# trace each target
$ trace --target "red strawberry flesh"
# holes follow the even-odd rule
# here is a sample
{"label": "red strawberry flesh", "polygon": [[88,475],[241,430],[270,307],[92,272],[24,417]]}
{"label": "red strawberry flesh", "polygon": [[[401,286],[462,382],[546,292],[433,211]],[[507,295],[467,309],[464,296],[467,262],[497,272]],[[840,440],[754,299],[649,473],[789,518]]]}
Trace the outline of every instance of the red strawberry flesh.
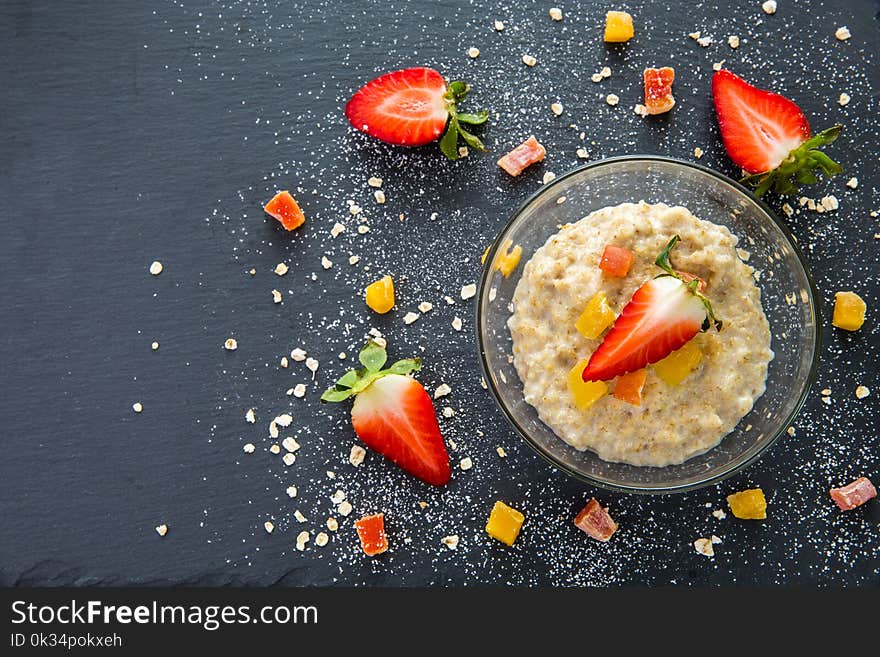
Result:
{"label": "red strawberry flesh", "polygon": [[788,155],[811,137],[810,126],[802,110],[792,101],[778,94],[756,88],[726,69],[722,69],[714,74],[712,81],[713,96],[724,146],[732,160],[745,171],[753,174],[766,172],[777,168]]}
{"label": "red strawberry flesh", "polygon": [[389,374],[374,381],[356,396],[352,410],[352,420],[355,431],[364,443],[413,475],[432,485],[441,486],[448,482],[451,474],[446,450],[431,399],[420,383],[410,377],[397,374]]}
{"label": "red strawberry flesh", "polygon": [[672,276],[663,276],[644,283],[633,295],[600,345],[592,355],[582,375],[583,381],[610,380],[616,376],[637,370],[660,360],[692,339],[701,329],[707,317],[706,308],[703,302],[689,290],[684,282]]}
{"label": "red strawberry flesh", "polygon": [[388,73],[369,82],[356,92],[345,107],[345,115],[355,128],[383,141],[396,145],[411,146],[425,145],[438,139],[444,131],[448,116],[447,101],[443,98],[448,86],[440,73],[430,68],[418,67]]}

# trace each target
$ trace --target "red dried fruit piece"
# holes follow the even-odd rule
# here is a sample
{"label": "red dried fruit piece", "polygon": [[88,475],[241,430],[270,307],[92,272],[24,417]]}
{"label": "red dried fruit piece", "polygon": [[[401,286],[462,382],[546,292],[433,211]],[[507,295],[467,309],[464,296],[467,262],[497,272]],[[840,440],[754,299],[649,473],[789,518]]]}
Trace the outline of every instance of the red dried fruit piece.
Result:
{"label": "red dried fruit piece", "polygon": [[537,140],[534,136],[530,136],[527,140],[500,158],[496,164],[502,168],[510,175],[516,177],[527,167],[544,159],[546,154],[546,150]]}
{"label": "red dried fruit piece", "polygon": [[668,112],[675,104],[675,100],[672,94],[672,85],[674,81],[675,73],[674,69],[670,67],[657,68],[646,68],[643,72],[645,105],[648,113],[654,115]]}
{"label": "red dried fruit piece", "polygon": [[596,499],[592,498],[582,510],[577,515],[574,520],[574,524],[593,538],[599,541],[604,542],[608,541],[613,533],[618,529],[617,523],[611,518],[606,509],[602,507]]}
{"label": "red dried fruit piece", "polygon": [[630,250],[612,245],[607,245],[600,260],[599,267],[605,274],[611,277],[625,277],[627,274],[633,262],[633,254]]}
{"label": "red dried fruit piece", "polygon": [[613,392],[614,397],[633,405],[641,405],[642,398],[641,394],[647,378],[647,369],[642,369],[632,372],[619,377]]}
{"label": "red dried fruit piece", "polygon": [[384,528],[384,513],[380,513],[372,515],[365,516],[356,521],[355,524],[361,543],[362,548],[364,553],[369,556],[374,556],[385,552],[388,548],[388,544]]}
{"label": "red dried fruit piece", "polygon": [[299,227],[305,223],[305,216],[295,200],[288,191],[284,190],[277,193],[264,207],[264,211],[279,221],[286,230],[291,231]]}
{"label": "red dried fruit piece", "polygon": [[851,483],[843,487],[830,489],[829,493],[831,497],[841,510],[850,510],[859,506],[878,495],[873,483],[865,477],[860,477]]}
{"label": "red dried fruit piece", "polygon": [[698,276],[694,274],[684,271],[679,270],[675,270],[675,272],[679,277],[683,281],[687,284],[694,280],[698,281],[697,287],[697,291],[701,293],[705,291],[707,284],[705,280]]}

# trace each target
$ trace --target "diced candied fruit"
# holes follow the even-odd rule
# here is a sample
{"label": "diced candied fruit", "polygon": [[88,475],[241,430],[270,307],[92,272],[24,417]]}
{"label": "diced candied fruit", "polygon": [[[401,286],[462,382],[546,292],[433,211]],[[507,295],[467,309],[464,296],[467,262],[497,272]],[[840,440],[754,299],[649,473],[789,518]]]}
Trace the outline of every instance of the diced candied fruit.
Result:
{"label": "diced candied fruit", "polygon": [[574,524],[590,536],[598,541],[605,542],[609,540],[611,536],[618,528],[617,523],[611,518],[606,509],[602,507],[596,499],[592,498],[582,510],[577,515],[574,519]]}
{"label": "diced candied fruit", "polygon": [[850,331],[855,331],[861,328],[864,323],[867,306],[863,299],[854,292],[845,291],[836,293],[833,313],[832,324],[836,327]]}
{"label": "diced candied fruit", "polygon": [[608,392],[608,385],[603,381],[586,382],[581,378],[588,361],[582,358],[570,371],[567,378],[568,388],[572,395],[575,405],[580,409],[585,410],[589,408]]}
{"label": "diced candied fruit", "polygon": [[534,136],[530,136],[527,140],[500,158],[496,164],[502,168],[509,174],[514,177],[519,175],[523,170],[532,164],[542,161],[545,158],[546,152],[545,148],[540,144]]}
{"label": "diced candied fruit", "polygon": [[675,105],[675,100],[672,94],[672,86],[675,74],[674,69],[670,67],[657,68],[646,68],[643,73],[645,106],[649,114],[655,115],[667,112]]}
{"label": "diced candied fruit", "polygon": [[598,292],[587,304],[584,310],[579,317],[575,324],[576,329],[585,337],[591,339],[597,339],[605,329],[615,321],[616,317],[613,311],[608,304],[606,296],[603,292]]}
{"label": "diced candied fruit", "polygon": [[500,254],[495,268],[506,278],[515,270],[519,263],[522,253],[522,247],[518,245],[511,246],[512,242],[508,241],[505,245],[504,252]]}
{"label": "diced candied fruit", "polygon": [[627,249],[611,245],[607,245],[600,260],[599,267],[606,275],[613,277],[625,277],[627,274],[633,262],[633,253]]}
{"label": "diced candied fruit", "polygon": [[742,491],[727,496],[727,502],[734,516],[741,519],[766,519],[766,501],[762,489],[756,488]]}
{"label": "diced candied fruit", "polygon": [[355,524],[361,543],[362,548],[365,554],[369,556],[375,556],[388,550],[388,544],[384,527],[384,513],[379,513],[373,515],[365,516],[356,521]]}
{"label": "diced candied fruit", "polygon": [[507,505],[501,501],[496,501],[490,514],[485,530],[490,536],[510,546],[513,545],[520,532],[521,527],[524,521],[524,515],[519,511]]}
{"label": "diced candied fruit", "polygon": [[834,488],[829,491],[830,496],[840,509],[846,511],[857,507],[878,495],[876,489],[870,480],[865,477],[860,477],[848,485],[838,488]]}
{"label": "diced candied fruit", "polygon": [[604,36],[604,41],[608,43],[617,43],[626,42],[634,36],[633,18],[629,13],[621,11],[607,11],[606,18]]}
{"label": "diced candied fruit", "polygon": [[286,230],[291,231],[299,227],[305,223],[305,216],[295,200],[288,191],[284,190],[277,193],[264,207],[264,211],[279,221]]}
{"label": "diced candied fruit", "polygon": [[661,360],[653,364],[654,371],[660,379],[669,385],[678,385],[688,377],[701,363],[703,356],[702,352],[697,344],[692,339],[679,349],[673,352]]}
{"label": "diced candied fruit", "polygon": [[385,276],[366,287],[366,304],[374,311],[380,314],[388,313],[394,305],[395,301],[394,285],[391,276],[385,274]]}
{"label": "diced candied fruit", "polygon": [[641,405],[642,397],[641,393],[646,381],[647,373],[647,369],[642,369],[625,374],[619,377],[615,385],[613,394],[615,398],[619,399],[633,405]]}

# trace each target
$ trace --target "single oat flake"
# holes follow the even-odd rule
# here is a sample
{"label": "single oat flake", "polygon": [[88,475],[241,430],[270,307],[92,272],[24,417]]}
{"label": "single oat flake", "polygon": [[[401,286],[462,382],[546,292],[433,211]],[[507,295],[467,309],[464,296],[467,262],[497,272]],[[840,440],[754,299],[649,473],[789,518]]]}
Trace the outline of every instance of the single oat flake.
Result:
{"label": "single oat flake", "polygon": [[157,526],[156,525],[155,530],[160,537],[164,537],[167,534],[168,530],[168,526],[165,524],[161,524]]}
{"label": "single oat flake", "polygon": [[238,348],[238,344],[236,339],[232,338],[228,338],[224,343],[224,348],[227,350],[233,351]]}
{"label": "single oat flake", "polygon": [[162,263],[158,261],[151,262],[149,269],[149,273],[152,275],[157,276],[163,271],[163,267]]}

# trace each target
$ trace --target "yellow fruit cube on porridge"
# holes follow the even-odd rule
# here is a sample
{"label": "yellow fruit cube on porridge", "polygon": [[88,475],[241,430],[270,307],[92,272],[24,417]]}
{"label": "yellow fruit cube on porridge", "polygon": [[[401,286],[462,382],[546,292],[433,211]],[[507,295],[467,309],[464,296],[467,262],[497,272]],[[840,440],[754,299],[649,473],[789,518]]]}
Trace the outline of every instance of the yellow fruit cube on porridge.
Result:
{"label": "yellow fruit cube on porridge", "polygon": [[524,520],[524,514],[500,501],[496,501],[494,505],[489,518],[485,530],[490,536],[510,546],[512,546],[517,538]]}
{"label": "yellow fruit cube on porridge", "polygon": [[685,379],[698,367],[702,360],[703,354],[698,345],[692,339],[679,349],[673,352],[661,360],[653,364],[653,368],[658,377],[669,385],[678,385]]}
{"label": "yellow fruit cube on porridge", "polygon": [[832,324],[836,327],[850,331],[855,331],[861,328],[865,320],[865,316],[867,307],[863,299],[854,292],[845,291],[836,293],[833,313]]}
{"label": "yellow fruit cube on porridge", "polygon": [[594,339],[598,338],[607,327],[613,323],[616,317],[609,305],[606,297],[603,292],[598,292],[587,304],[584,310],[574,325],[585,338]]}
{"label": "yellow fruit cube on porridge", "polygon": [[608,386],[606,382],[602,381],[595,381],[587,382],[583,381],[582,376],[583,371],[587,364],[587,360],[582,359],[571,369],[568,375],[567,380],[569,390],[577,407],[583,410],[588,409],[600,399],[608,393]]}
{"label": "yellow fruit cube on porridge", "polygon": [[632,17],[629,13],[621,11],[609,11],[606,15],[606,19],[604,37],[604,41],[608,43],[617,43],[626,42],[634,36],[634,30]]}

